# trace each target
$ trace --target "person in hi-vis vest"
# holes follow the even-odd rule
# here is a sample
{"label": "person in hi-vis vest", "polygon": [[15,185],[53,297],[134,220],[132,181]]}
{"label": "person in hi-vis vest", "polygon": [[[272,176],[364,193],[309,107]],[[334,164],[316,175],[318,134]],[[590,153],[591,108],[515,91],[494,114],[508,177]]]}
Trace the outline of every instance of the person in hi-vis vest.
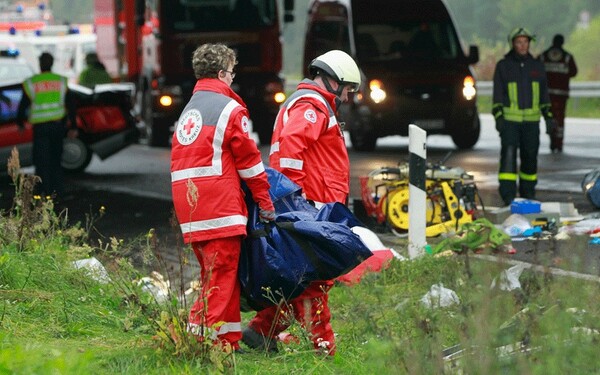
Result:
{"label": "person in hi-vis vest", "polygon": [[20,129],[24,130],[24,123],[27,118],[33,127],[33,161],[35,168],[35,174],[40,177],[41,182],[36,188],[36,193],[52,196],[60,196],[64,191],[63,171],[61,164],[63,145],[67,124],[70,129],[68,133],[69,138],[77,137],[76,115],[72,95],[68,88],[67,78],[51,71],[54,59],[50,53],[44,52],[39,56],[40,73],[26,79],[23,83],[23,95],[18,107],[17,122]]}

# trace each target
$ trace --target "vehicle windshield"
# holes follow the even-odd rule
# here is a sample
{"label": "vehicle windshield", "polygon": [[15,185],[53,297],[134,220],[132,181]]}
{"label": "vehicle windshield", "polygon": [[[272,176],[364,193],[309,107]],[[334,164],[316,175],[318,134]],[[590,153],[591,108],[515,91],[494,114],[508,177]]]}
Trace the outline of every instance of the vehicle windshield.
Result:
{"label": "vehicle windshield", "polygon": [[254,29],[272,25],[277,21],[276,0],[177,0],[175,1],[162,1],[164,7],[169,9],[163,9],[161,22],[169,29],[179,32],[189,32]]}
{"label": "vehicle windshield", "polygon": [[25,63],[21,64],[18,64],[13,61],[4,61],[0,60],[0,83],[9,82],[19,81],[23,81],[33,75],[34,73],[31,67]]}
{"label": "vehicle windshield", "polygon": [[415,21],[413,22],[391,23],[368,23],[355,25],[355,38],[358,60],[363,61],[376,61],[398,59],[455,59],[459,57],[460,45],[451,23],[434,21],[428,22]]}

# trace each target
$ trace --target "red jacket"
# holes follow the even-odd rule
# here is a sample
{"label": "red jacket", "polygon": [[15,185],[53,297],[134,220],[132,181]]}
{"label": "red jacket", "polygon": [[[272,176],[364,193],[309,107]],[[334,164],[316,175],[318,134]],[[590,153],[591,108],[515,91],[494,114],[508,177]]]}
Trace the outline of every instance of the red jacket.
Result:
{"label": "red jacket", "polygon": [[197,82],[192,97],[184,109],[177,123],[172,142],[171,167],[172,192],[176,214],[186,243],[246,234],[247,210],[241,185],[241,180],[245,181],[252,193],[254,199],[262,209],[273,210],[273,206],[268,193],[269,186],[260,153],[255,142],[248,134],[248,112],[241,98],[219,79],[202,79]]}
{"label": "red jacket", "polygon": [[336,96],[319,87],[313,81],[305,79],[298,86],[298,90],[291,95],[281,107],[276,120],[272,141],[270,155],[270,166],[280,171],[301,187],[307,199],[322,203],[339,202],[345,204],[349,193],[349,159],[342,130],[335,116],[336,105],[335,100]]}
{"label": "red jacket", "polygon": [[542,53],[539,58],[544,64],[547,75],[548,85],[548,90],[550,95],[559,95],[567,97],[569,96],[569,80],[576,75],[578,70],[574,59],[572,55],[561,48],[557,47],[551,47]]}

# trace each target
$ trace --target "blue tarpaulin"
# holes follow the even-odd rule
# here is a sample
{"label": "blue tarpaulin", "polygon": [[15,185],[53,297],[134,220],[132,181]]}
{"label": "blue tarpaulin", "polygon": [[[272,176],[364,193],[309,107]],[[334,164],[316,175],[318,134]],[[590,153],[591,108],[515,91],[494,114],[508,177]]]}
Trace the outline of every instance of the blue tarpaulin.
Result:
{"label": "blue tarpaulin", "polygon": [[276,304],[283,298],[288,300],[297,296],[314,280],[331,280],[348,272],[373,254],[356,234],[351,231],[351,227],[364,225],[343,205],[338,203],[331,203],[317,209],[302,197],[300,187],[276,170],[267,167],[267,173],[271,187],[270,193],[277,215],[275,223],[265,225],[258,220],[258,208],[251,198],[251,194],[248,190],[246,200],[249,209],[248,236],[243,242],[240,259],[239,276],[243,296],[250,307],[257,310]]}

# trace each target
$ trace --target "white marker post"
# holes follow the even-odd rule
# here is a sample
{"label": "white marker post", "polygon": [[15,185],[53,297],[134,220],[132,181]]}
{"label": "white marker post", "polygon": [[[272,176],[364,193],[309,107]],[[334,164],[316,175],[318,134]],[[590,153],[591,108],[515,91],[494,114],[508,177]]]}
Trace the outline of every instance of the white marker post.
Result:
{"label": "white marker post", "polygon": [[409,126],[409,227],[408,233],[409,237],[408,251],[411,259],[424,255],[426,243],[426,192],[425,188],[426,178],[426,138],[427,132],[415,125],[411,124]]}

